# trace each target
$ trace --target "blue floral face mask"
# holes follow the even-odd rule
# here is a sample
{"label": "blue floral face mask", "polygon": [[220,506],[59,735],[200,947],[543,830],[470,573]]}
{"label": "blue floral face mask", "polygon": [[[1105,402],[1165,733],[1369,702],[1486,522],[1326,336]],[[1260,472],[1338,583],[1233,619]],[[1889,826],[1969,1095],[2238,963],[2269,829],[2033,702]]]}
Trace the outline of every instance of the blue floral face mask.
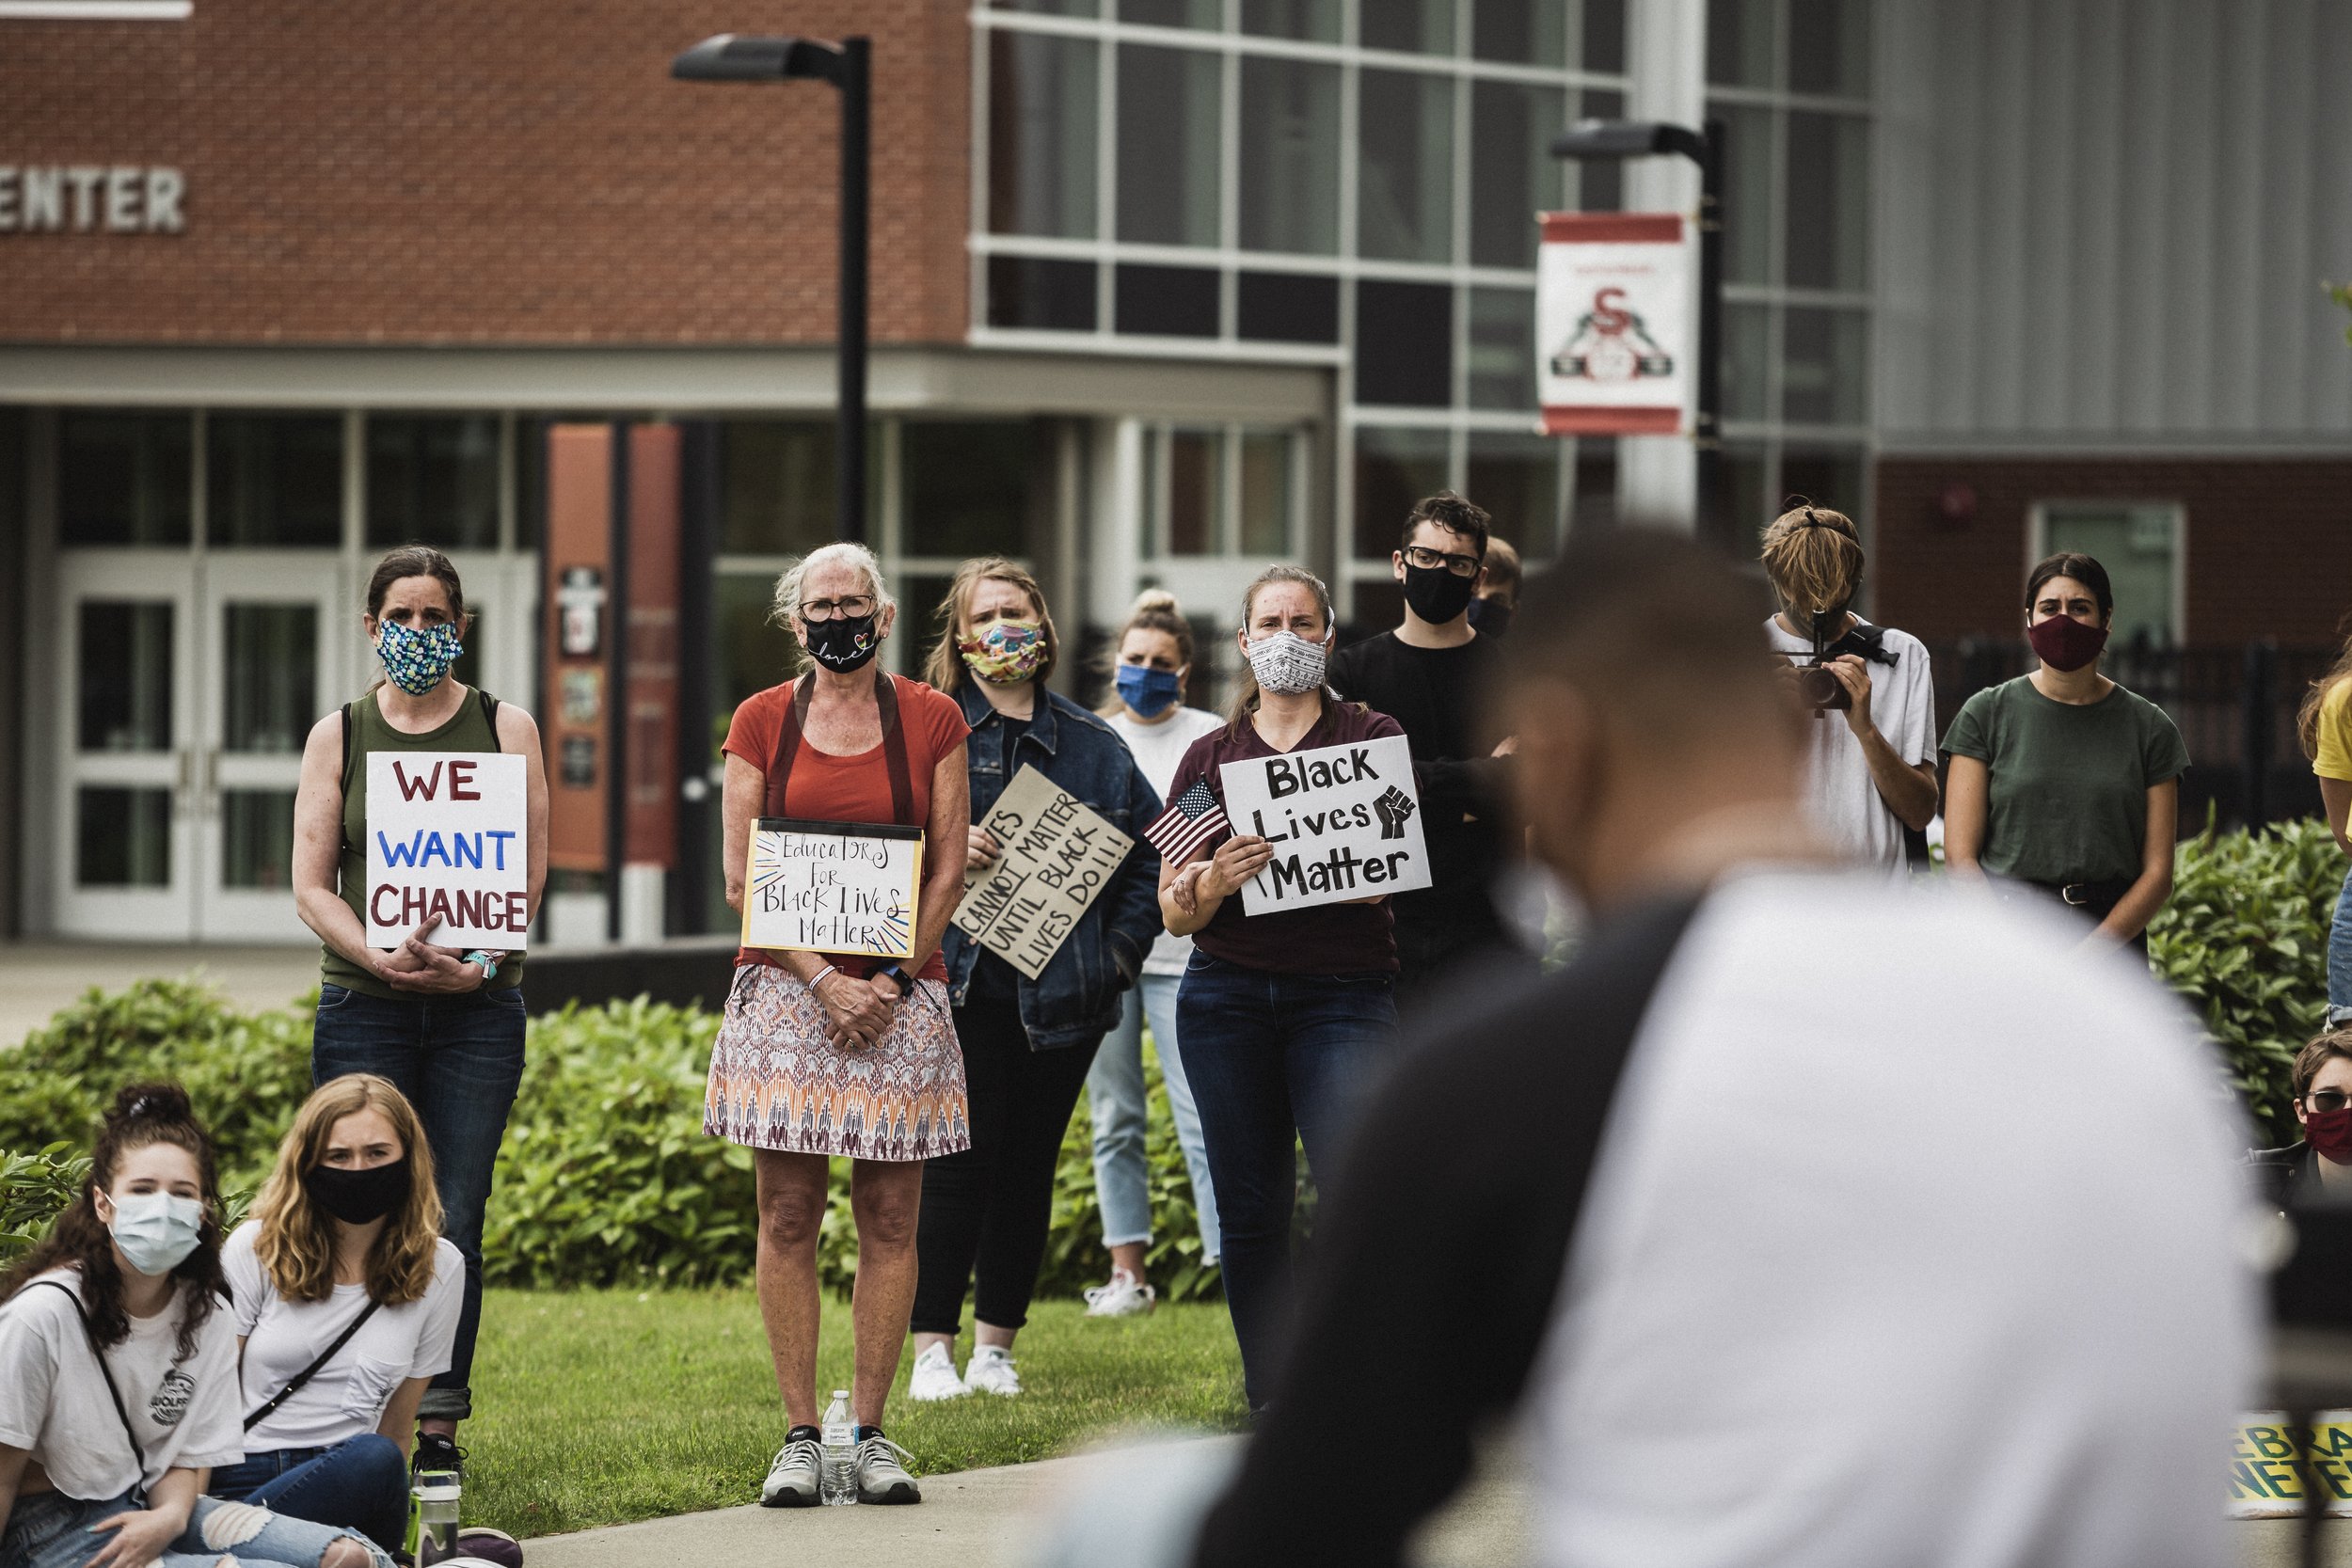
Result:
{"label": "blue floral face mask", "polygon": [[405,693],[421,697],[432,691],[464,651],[457,626],[450,623],[420,630],[387,621],[380,624],[377,652],[389,680]]}

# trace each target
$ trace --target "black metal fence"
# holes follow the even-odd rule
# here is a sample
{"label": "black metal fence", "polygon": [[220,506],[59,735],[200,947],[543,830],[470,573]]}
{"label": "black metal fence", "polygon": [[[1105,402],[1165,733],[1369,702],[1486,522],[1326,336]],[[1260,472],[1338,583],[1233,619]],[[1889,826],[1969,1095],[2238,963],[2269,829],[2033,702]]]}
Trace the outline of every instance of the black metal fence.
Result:
{"label": "black metal fence", "polygon": [[[2319,814],[2321,798],[2296,736],[2295,715],[2310,685],[2333,666],[2337,649],[2284,648],[2265,640],[2237,647],[2112,648],[2100,666],[2106,674],[2163,707],[2179,726],[2192,762],[2182,783],[2181,825],[2184,834],[2202,830],[2210,804],[2225,824],[2256,824]],[[2033,655],[2022,641],[1966,640],[1955,644],[1931,645],[1939,737],[1969,695],[2031,670]]]}

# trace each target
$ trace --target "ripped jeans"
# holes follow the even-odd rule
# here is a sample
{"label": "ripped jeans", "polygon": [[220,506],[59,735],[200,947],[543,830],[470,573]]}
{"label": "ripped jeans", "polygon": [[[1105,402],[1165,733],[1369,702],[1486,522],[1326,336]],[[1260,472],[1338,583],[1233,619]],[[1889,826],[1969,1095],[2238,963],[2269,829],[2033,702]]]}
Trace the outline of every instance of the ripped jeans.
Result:
{"label": "ripped jeans", "polygon": [[[204,1497],[196,1500],[187,1529],[156,1560],[154,1568],[212,1568],[229,1557],[242,1568],[320,1568],[330,1548],[341,1539],[358,1540],[373,1568],[391,1568],[390,1559],[357,1532],[289,1518],[265,1509]],[[111,1532],[92,1533],[92,1525],[140,1507],[128,1495],[103,1501],[84,1501],[50,1492],[17,1497],[0,1542],[0,1568],[84,1568],[112,1539]]]}

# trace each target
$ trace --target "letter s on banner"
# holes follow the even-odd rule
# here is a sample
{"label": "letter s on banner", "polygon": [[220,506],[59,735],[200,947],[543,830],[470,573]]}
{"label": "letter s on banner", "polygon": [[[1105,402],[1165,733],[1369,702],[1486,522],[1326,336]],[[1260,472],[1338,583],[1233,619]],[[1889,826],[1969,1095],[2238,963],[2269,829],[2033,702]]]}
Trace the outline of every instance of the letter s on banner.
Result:
{"label": "letter s on banner", "polygon": [[1680,214],[1541,214],[1535,357],[1545,430],[1551,435],[1672,435],[1691,432],[1696,352],[1693,237]]}

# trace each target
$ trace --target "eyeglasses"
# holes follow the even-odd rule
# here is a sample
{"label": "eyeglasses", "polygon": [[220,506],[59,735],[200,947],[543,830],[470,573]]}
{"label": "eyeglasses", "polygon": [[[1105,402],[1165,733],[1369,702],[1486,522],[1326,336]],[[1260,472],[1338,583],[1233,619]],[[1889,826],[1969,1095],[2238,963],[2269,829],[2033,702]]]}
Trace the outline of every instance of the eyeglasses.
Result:
{"label": "eyeglasses", "polygon": [[2344,1109],[2348,1103],[2352,1103],[2352,1096],[2343,1091],[2330,1089],[2312,1092],[2308,1097],[2312,1109],[2318,1114],[2327,1114]]}
{"label": "eyeglasses", "polygon": [[836,616],[854,619],[874,613],[877,600],[871,595],[859,594],[837,599],[804,601],[798,606],[802,619],[810,622],[829,621]]}
{"label": "eyeglasses", "polygon": [[1468,555],[1446,553],[1416,545],[1406,546],[1403,552],[1408,564],[1422,569],[1434,569],[1441,565],[1456,577],[1468,578],[1476,574],[1482,563],[1481,558]]}

